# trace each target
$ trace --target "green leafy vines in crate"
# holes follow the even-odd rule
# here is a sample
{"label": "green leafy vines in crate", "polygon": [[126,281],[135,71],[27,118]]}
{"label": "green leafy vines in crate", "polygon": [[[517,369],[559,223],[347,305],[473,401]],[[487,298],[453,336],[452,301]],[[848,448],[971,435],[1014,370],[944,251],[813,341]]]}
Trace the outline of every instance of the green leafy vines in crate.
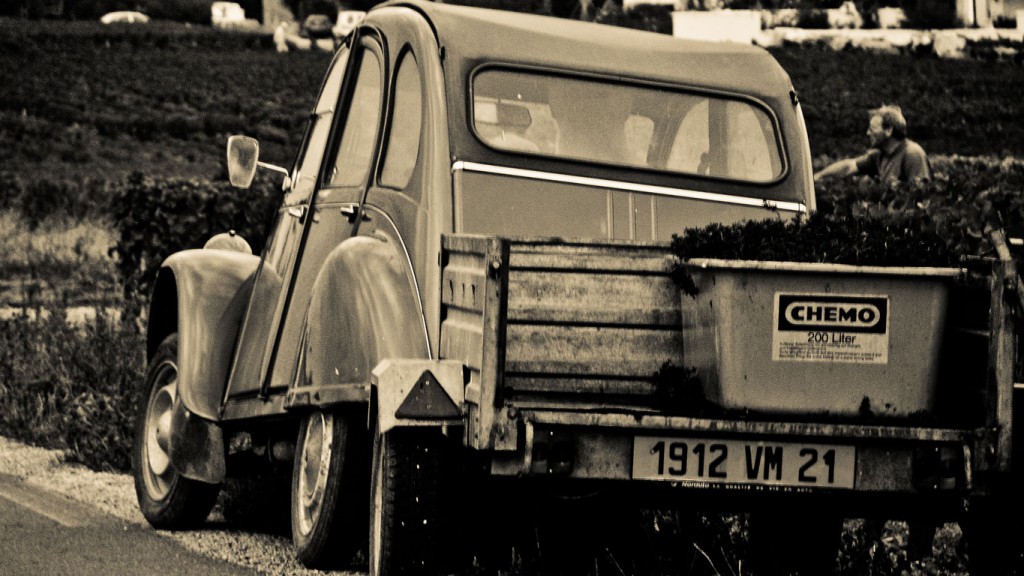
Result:
{"label": "green leafy vines in crate", "polygon": [[[681,264],[691,257],[770,261],[810,262],[881,266],[959,266],[962,257],[989,251],[987,236],[992,229],[1005,229],[1011,236],[1024,232],[1024,163],[1012,160],[996,161],[952,157],[935,166],[935,176],[931,181],[890,185],[867,179],[836,180],[822,185],[817,192],[818,210],[806,217],[786,220],[777,217],[731,225],[713,225],[684,231],[673,236],[672,249]],[[684,267],[679,264],[674,272],[674,278],[681,289],[693,295],[695,288]]]}
{"label": "green leafy vines in crate", "polygon": [[696,288],[682,263],[691,258],[713,258],[742,260],[828,263],[872,266],[958,266],[959,257],[946,240],[914,219],[903,216],[862,216],[840,218],[821,212],[816,212],[808,217],[786,220],[775,218],[730,225],[713,224],[703,228],[688,230],[681,235],[673,235],[672,250],[680,259],[673,275],[674,281],[688,294],[696,294]]}

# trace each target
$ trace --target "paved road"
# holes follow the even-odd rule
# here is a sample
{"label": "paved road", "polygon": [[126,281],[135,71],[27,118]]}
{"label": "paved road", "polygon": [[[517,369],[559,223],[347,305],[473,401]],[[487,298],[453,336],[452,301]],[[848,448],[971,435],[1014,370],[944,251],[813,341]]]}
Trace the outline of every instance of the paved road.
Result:
{"label": "paved road", "polygon": [[27,484],[16,478],[0,474],[0,576],[97,575],[170,576],[180,575],[233,576],[257,574],[252,571],[188,551],[173,541],[154,532],[107,515],[90,506],[38,487]]}

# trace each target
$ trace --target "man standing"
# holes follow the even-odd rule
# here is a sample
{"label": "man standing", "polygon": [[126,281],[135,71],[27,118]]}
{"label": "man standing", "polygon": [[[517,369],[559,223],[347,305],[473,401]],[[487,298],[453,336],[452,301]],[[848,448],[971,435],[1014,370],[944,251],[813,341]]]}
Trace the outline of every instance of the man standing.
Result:
{"label": "man standing", "polygon": [[885,105],[871,111],[867,134],[871,148],[859,157],[840,160],[813,174],[815,182],[827,176],[846,176],[857,174],[873,176],[886,183],[907,182],[931,177],[930,166],[925,152],[920,145],[906,137],[906,121],[899,106]]}
{"label": "man standing", "polygon": [[[857,174],[876,177],[879,181],[891,184],[931,178],[930,166],[925,152],[920,145],[906,137],[906,121],[899,106],[883,105],[870,111],[868,133],[870,149],[861,156],[837,161],[814,174],[815,183],[824,177],[837,176],[843,177]],[[932,543],[938,523],[927,518],[915,518],[909,522],[908,556],[913,562],[931,554]],[[880,542],[885,521],[877,518],[866,518],[863,525],[866,541]]]}
{"label": "man standing", "polygon": [[[883,105],[870,111],[867,135],[869,139],[869,150],[859,157],[840,160],[815,173],[814,178],[815,183],[824,177],[838,176],[843,177],[856,174],[876,177],[879,181],[890,184],[931,178],[930,166],[925,152],[920,145],[906,137],[906,121],[899,106]],[[916,518],[909,522],[908,557],[913,561],[919,560],[931,554],[932,543],[938,523],[926,518]],[[885,521],[878,518],[866,518],[863,527],[866,541],[878,543],[881,539]]]}

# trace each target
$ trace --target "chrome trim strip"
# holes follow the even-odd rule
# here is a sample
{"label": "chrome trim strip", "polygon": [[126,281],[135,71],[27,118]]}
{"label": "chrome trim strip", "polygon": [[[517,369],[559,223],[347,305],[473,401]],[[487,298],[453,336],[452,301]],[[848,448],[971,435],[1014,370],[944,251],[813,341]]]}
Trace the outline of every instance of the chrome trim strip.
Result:
{"label": "chrome trim strip", "polygon": [[808,213],[805,204],[796,202],[751,198],[699,191],[640,184],[618,181],[514,168],[463,161],[455,161],[452,166],[452,172],[465,171],[494,174],[554,182],[573,184],[610,189],[629,191],[723,203],[760,207],[800,213]]}

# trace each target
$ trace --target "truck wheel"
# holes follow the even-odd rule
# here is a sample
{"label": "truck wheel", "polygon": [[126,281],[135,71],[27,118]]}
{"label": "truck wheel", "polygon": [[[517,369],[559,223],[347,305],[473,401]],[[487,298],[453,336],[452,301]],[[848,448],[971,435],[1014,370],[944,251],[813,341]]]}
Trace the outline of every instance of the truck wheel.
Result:
{"label": "truck wheel", "polygon": [[1018,515],[1019,505],[991,498],[971,502],[966,517],[961,526],[965,543],[968,571],[971,576],[1009,576],[1024,574],[1024,564],[1020,540],[1022,533],[1022,521]]}
{"label": "truck wheel", "polygon": [[750,561],[759,576],[790,575],[817,576],[835,573],[844,519],[825,514],[803,514],[782,510],[751,513],[748,523]]}
{"label": "truck wheel", "polygon": [[355,415],[335,412],[313,411],[304,417],[300,426],[292,476],[291,503],[292,536],[297,558],[307,567],[320,568],[338,564],[348,564],[365,543],[368,507],[367,498],[368,471],[365,460],[365,418],[360,421]]}
{"label": "truck wheel", "polygon": [[142,514],[153,527],[160,529],[181,529],[193,527],[202,523],[211,511],[219,491],[219,486],[182,477],[171,465],[169,456],[171,415],[177,392],[177,376],[178,338],[176,333],[168,336],[158,347],[149,364],[140,388],[138,415],[132,451],[132,465],[135,489]]}
{"label": "truck wheel", "polygon": [[375,433],[371,482],[371,514],[369,554],[370,576],[390,576],[407,575],[428,576],[441,573],[446,567],[443,562],[451,559],[446,544],[451,531],[446,519],[447,506],[444,494],[451,487],[445,483],[445,472],[449,463],[445,448],[445,439],[438,430],[426,428],[397,428],[383,434]]}

